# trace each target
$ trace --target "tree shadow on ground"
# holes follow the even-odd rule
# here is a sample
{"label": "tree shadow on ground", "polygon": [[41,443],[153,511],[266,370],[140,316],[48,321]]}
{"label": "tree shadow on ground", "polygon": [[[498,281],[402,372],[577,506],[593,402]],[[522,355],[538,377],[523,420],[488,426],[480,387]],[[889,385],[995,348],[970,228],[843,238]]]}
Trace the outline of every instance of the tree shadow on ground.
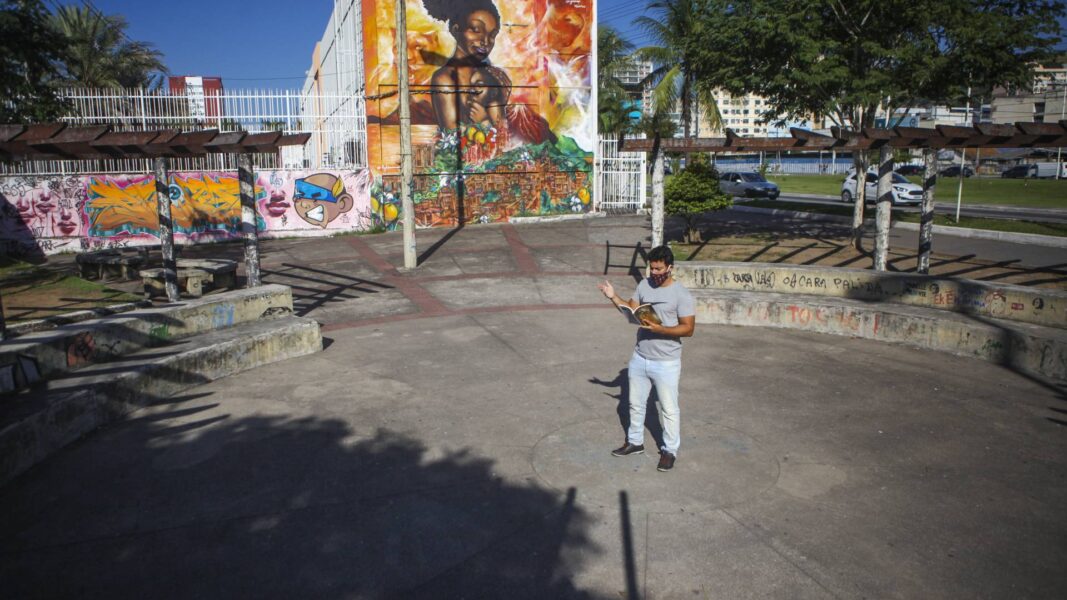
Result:
{"label": "tree shadow on ground", "polygon": [[358,298],[362,295],[374,294],[395,287],[389,285],[335,271],[329,271],[298,264],[283,263],[277,269],[261,269],[263,283],[284,284],[292,289],[294,313],[298,316],[306,316],[316,309],[331,303],[341,302]]}
{"label": "tree shadow on ground", "polygon": [[9,485],[0,495],[0,535],[6,541],[0,555],[0,582],[8,597],[205,598],[251,597],[593,598],[575,587],[571,576],[582,566],[581,555],[599,552],[587,538],[588,516],[574,504],[575,490],[565,494],[530,484],[508,483],[493,473],[493,461],[465,450],[435,451],[403,433],[386,430],[356,432],[342,419],[257,414],[235,419],[198,394],[150,403],[157,406],[55,457]]}

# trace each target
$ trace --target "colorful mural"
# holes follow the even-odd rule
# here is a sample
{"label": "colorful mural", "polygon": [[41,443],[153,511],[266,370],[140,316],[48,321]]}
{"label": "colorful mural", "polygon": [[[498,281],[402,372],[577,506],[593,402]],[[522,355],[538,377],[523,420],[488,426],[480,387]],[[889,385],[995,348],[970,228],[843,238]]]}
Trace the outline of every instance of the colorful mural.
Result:
{"label": "colorful mural", "polygon": [[[13,255],[38,254],[158,244],[158,220],[153,176],[147,175],[94,175],[65,177],[22,177],[0,178],[0,250]],[[368,172],[314,172],[258,171],[255,192],[258,228],[262,237],[326,235],[341,231],[366,230],[372,226]],[[176,243],[192,243],[240,238],[241,210],[236,172],[179,173],[173,173],[168,186]]]}
{"label": "colorful mural", "polygon": [[[592,153],[596,139],[591,82],[592,43],[595,26],[591,0],[512,0],[498,3],[491,0],[406,0],[407,34],[415,180],[416,223],[420,226],[454,225],[458,223],[504,221],[510,216],[582,212],[590,210]],[[399,127],[395,51],[395,3],[390,0],[363,0],[367,90],[377,98],[368,102],[368,142],[370,166],[374,176],[371,191],[372,216],[377,225],[396,228],[399,212]]]}

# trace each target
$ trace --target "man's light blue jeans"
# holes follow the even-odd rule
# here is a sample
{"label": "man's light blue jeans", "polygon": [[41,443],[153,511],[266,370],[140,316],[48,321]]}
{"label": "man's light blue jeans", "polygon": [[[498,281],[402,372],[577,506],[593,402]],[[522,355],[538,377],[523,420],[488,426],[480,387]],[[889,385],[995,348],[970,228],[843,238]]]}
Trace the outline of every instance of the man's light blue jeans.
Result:
{"label": "man's light blue jeans", "polygon": [[655,385],[659,402],[659,418],[663,433],[663,445],[661,450],[676,456],[680,443],[680,414],[678,398],[678,388],[681,370],[681,360],[658,361],[645,359],[635,352],[632,357],[628,367],[629,389],[630,423],[627,436],[630,444],[644,445],[644,426],[647,402],[652,386]]}

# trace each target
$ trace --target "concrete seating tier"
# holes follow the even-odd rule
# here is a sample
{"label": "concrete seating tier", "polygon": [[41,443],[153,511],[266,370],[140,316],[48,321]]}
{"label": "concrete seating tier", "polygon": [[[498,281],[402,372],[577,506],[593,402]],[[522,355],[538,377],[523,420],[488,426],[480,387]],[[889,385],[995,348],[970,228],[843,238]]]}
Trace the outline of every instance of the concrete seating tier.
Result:
{"label": "concrete seating tier", "polygon": [[990,361],[1032,374],[1059,380],[1067,379],[1067,331],[1057,328],[916,306],[812,295],[709,289],[693,289],[698,323],[786,328],[905,344]]}
{"label": "concrete seating tier", "polygon": [[676,265],[677,276],[690,288],[814,295],[899,304],[961,313],[969,315],[1061,328],[1067,327],[1067,293],[1053,290],[908,273],[877,272],[869,270],[758,263],[687,262]]}
{"label": "concrete seating tier", "polygon": [[43,331],[26,334],[0,344],[0,393],[10,392],[62,373],[88,365],[107,361],[145,348],[158,346],[194,335],[272,316],[286,315],[292,313],[292,297],[290,287],[279,285],[264,285],[158,307],[122,313],[102,318],[83,321]]}
{"label": "concrete seating tier", "polygon": [[292,316],[292,293],[287,286],[272,285],[218,294],[198,300],[73,324],[0,343],[0,382],[8,387],[0,397],[0,486],[70,442],[147,404],[164,399],[189,387],[272,362],[313,353],[323,349],[320,328],[314,320]]}

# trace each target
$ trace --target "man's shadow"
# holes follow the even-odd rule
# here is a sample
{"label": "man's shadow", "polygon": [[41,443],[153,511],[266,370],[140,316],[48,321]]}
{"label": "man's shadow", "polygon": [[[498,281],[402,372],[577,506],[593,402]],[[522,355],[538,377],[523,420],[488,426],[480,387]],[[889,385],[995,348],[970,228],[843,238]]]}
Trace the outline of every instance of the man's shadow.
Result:
{"label": "man's shadow", "polygon": [[[630,425],[629,398],[629,386],[628,369],[622,369],[613,380],[604,380],[594,377],[588,380],[591,383],[610,388],[619,388],[618,394],[605,392],[607,396],[614,398],[617,402],[616,410],[624,437],[625,437]],[[663,432],[659,417],[659,412],[656,404],[659,400],[655,386],[653,386],[647,400],[645,416],[645,427],[654,440],[657,448],[663,448]]]}

